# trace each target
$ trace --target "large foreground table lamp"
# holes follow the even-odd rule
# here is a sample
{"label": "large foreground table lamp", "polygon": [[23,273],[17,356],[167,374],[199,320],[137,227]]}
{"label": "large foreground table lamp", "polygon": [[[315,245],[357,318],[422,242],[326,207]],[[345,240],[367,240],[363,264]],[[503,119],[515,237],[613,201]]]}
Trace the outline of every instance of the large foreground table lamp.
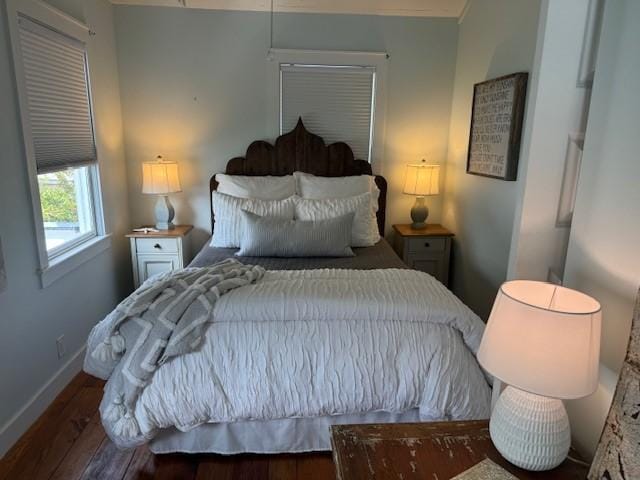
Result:
{"label": "large foreground table lamp", "polygon": [[544,282],[517,280],[503,283],[497,296],[478,352],[478,360],[487,371],[508,385],[497,400],[490,421],[490,435],[498,451],[511,463],[528,470],[549,470],[559,465],[567,456],[571,441],[569,420],[562,400],[581,398],[594,392],[598,384],[598,374],[601,324],[601,306],[595,299],[577,291]]}
{"label": "large foreground table lamp", "polygon": [[155,162],[143,162],[143,185],[142,192],[146,194],[152,194],[159,195],[155,206],[156,228],[160,230],[167,230],[175,228],[172,222],[174,215],[174,209],[169,200],[168,194],[173,193],[180,192],[181,188],[178,171],[178,165],[176,162],[164,160],[159,154]]}
{"label": "large foreground table lamp", "polygon": [[411,211],[412,222],[411,229],[421,229],[426,227],[426,221],[429,211],[425,201],[425,196],[436,195],[439,193],[439,177],[440,165],[429,165],[424,159],[420,164],[408,164],[407,169],[404,189],[403,193],[416,196],[416,201]]}

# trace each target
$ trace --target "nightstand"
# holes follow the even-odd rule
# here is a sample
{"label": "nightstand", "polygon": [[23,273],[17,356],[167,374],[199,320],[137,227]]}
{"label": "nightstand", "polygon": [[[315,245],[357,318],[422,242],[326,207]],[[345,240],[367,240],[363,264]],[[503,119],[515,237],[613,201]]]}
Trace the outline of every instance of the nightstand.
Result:
{"label": "nightstand", "polygon": [[174,229],[148,233],[138,232],[131,232],[125,236],[130,239],[134,285],[136,289],[148,278],[156,274],[183,268],[190,262],[190,233],[193,227],[189,225],[178,225]]}
{"label": "nightstand", "polygon": [[467,470],[487,458],[498,464],[519,479],[526,480],[585,480],[589,466],[580,460],[571,460],[580,456],[572,449],[567,459],[559,466],[552,470],[540,472],[526,471],[511,464],[503,458],[493,445],[490,437],[488,420],[464,421],[396,424],[332,425],[331,432],[334,460],[338,480],[366,479],[434,479],[447,480]]}
{"label": "nightstand", "polygon": [[397,224],[392,226],[395,232],[394,239],[394,248],[397,253],[410,268],[423,271],[433,276],[446,286],[448,286],[451,245],[454,234],[439,224],[428,224],[425,229],[413,230],[409,224]]}

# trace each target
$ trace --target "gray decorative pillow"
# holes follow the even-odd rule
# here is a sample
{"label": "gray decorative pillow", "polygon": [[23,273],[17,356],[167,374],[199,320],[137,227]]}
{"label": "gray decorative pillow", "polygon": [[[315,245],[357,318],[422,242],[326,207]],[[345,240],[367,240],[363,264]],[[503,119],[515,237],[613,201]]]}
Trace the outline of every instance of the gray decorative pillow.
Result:
{"label": "gray decorative pillow", "polygon": [[236,254],[237,256],[276,257],[342,257],[355,256],[350,246],[354,213],[325,220],[313,221],[290,220],[267,216],[263,217],[242,209],[242,233],[240,243],[240,249]]}

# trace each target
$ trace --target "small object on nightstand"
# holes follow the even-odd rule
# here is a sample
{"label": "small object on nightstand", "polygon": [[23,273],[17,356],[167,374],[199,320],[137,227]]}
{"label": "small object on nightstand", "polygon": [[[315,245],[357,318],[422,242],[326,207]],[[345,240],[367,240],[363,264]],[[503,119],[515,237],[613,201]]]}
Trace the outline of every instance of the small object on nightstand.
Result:
{"label": "small object on nightstand", "polygon": [[397,224],[392,226],[395,234],[394,241],[394,249],[404,262],[410,268],[426,272],[433,276],[446,286],[448,286],[451,245],[454,234],[441,225],[437,224],[429,224],[424,228],[419,230],[413,229],[409,224]]}
{"label": "small object on nightstand", "polygon": [[135,288],[139,287],[146,279],[156,274],[183,268],[190,262],[190,232],[194,228],[190,225],[176,225],[174,229],[166,230],[149,229],[145,232],[135,230],[126,236],[130,239],[134,284]]}
{"label": "small object on nightstand", "polygon": [[411,217],[413,222],[410,228],[417,229],[422,229],[426,227],[426,221],[428,217],[429,210],[425,202],[425,196],[431,196],[439,194],[439,175],[440,165],[428,165],[424,159],[420,164],[411,164],[407,165],[407,169],[403,193],[416,196],[416,201],[411,210]]}

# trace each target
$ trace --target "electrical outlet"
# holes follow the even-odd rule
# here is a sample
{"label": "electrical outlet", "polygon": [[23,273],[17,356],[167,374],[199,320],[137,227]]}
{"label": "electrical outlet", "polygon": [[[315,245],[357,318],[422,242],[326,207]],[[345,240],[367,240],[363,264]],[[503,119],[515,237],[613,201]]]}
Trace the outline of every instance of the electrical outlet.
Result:
{"label": "electrical outlet", "polygon": [[64,343],[64,335],[60,335],[56,340],[56,345],[58,358],[61,359],[66,355],[66,349]]}

